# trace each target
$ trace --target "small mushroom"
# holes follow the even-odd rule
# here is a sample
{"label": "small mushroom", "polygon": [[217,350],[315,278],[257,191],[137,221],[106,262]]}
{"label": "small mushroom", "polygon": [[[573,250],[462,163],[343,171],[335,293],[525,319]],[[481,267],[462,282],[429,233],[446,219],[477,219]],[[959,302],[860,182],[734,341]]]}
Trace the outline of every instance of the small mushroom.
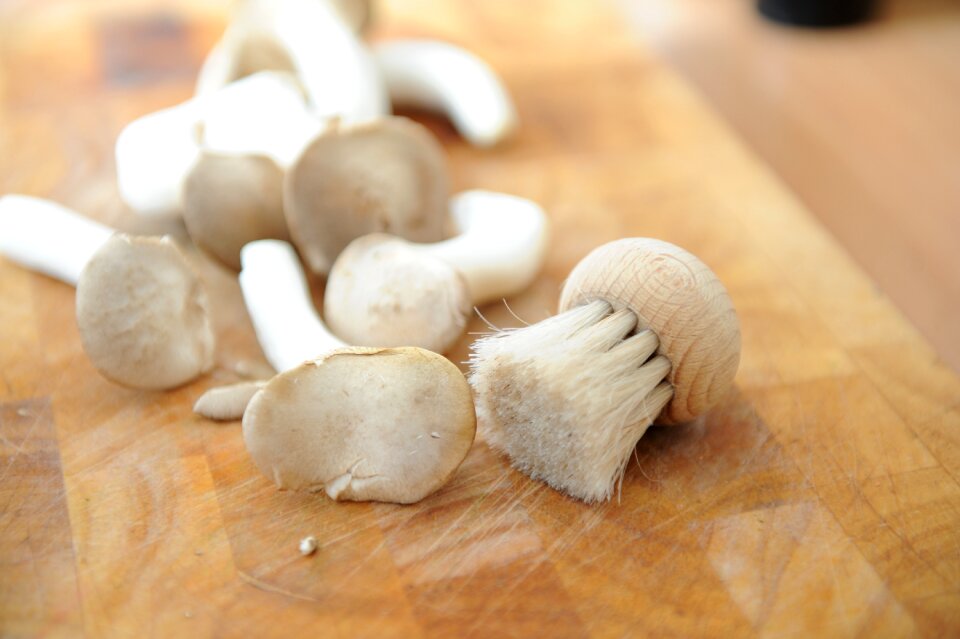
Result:
{"label": "small mushroom", "polygon": [[325,0],[246,0],[236,5],[224,35],[211,52],[200,71],[196,94],[204,95],[248,74],[264,70],[285,70],[294,72],[303,85],[315,112],[322,117],[340,117],[349,122],[358,122],[377,118],[389,113],[389,105],[381,77],[371,54],[343,18],[348,1],[341,2],[341,8]]}
{"label": "small mushroom", "polygon": [[328,277],[324,303],[325,317],[334,333],[352,344],[388,346],[413,345],[442,353],[449,349],[462,333],[472,307],[513,295],[526,288],[540,271],[546,251],[548,229],[546,215],[535,202],[514,196],[479,190],[460,193],[450,200],[451,216],[458,232],[454,238],[431,244],[417,244],[387,235],[376,234],[356,239],[340,254]]}
{"label": "small mushroom", "polygon": [[272,159],[261,155],[229,155],[203,152],[183,183],[183,217],[188,233],[197,245],[231,268],[240,270],[240,251],[244,245],[254,240],[270,238],[285,239],[289,237],[283,212],[282,190],[283,172]]}
{"label": "small mushroom", "polygon": [[511,135],[517,127],[516,111],[508,92],[494,71],[482,60],[473,54],[451,44],[432,40],[417,39],[388,41],[376,45],[374,52],[392,102],[400,105],[440,112],[448,116],[460,134],[472,144],[481,147],[493,146]]}
{"label": "small mushroom", "polygon": [[187,383],[213,366],[214,341],[206,293],[182,252],[170,238],[139,237],[121,234],[54,203],[27,196],[9,195],[0,198],[0,252],[21,264],[77,286],[76,303],[77,322],[84,351],[101,375],[119,384],[140,389],[167,389]]}
{"label": "small mushroom", "polygon": [[311,271],[325,275],[342,249],[355,238],[374,232],[387,232],[413,241],[434,242],[443,238],[449,189],[442,149],[423,126],[405,118],[391,117],[360,125],[331,127],[313,139],[287,173],[284,188],[285,215],[291,236]]}
{"label": "small mushroom", "polygon": [[588,502],[609,499],[638,440],[655,420],[664,424],[689,421],[707,410],[728,392],[737,369],[740,349],[739,325],[729,295],[712,271],[695,256],[669,243],[651,239],[633,238],[611,242],[594,250],[578,264],[563,287],[559,315],[525,328],[501,332],[473,343],[471,383],[476,394],[479,419],[491,443],[507,453],[516,468],[570,495]]}
{"label": "small mushroom", "polygon": [[289,73],[261,72],[225,86],[217,91],[141,117],[127,125],[118,136],[115,152],[118,187],[122,200],[140,215],[166,215],[179,213],[181,209],[181,194],[184,181],[203,150],[227,154],[265,155],[285,169],[307,143],[325,124],[308,110],[301,88]]}
{"label": "small mushroom", "polygon": [[259,340],[268,359],[280,372],[255,394],[243,414],[244,441],[257,466],[281,488],[324,492],[336,500],[371,500],[412,504],[441,487],[462,461],[474,440],[476,421],[469,386],[455,365],[438,355],[418,348],[373,348],[347,347],[328,332],[313,307],[303,272],[291,245],[277,240],[260,240],[247,245],[242,252],[241,288]]}

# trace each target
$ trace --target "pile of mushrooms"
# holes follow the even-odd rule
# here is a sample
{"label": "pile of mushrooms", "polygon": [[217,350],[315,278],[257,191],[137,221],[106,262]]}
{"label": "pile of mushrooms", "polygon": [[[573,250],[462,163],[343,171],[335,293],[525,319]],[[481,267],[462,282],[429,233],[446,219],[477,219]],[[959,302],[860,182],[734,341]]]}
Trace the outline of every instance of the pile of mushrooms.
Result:
{"label": "pile of mushrooms", "polygon": [[[224,34],[205,60],[192,99],[133,120],[119,135],[115,149],[118,192],[135,214],[180,217],[193,244],[222,265],[235,271],[258,341],[276,376],[207,390],[196,402],[195,412],[216,421],[242,419],[244,442],[258,468],[280,488],[323,492],[333,499],[414,503],[439,489],[458,468],[474,441],[478,421],[472,392],[479,397],[481,423],[518,468],[586,501],[606,498],[631,446],[664,407],[685,398],[689,367],[670,347],[669,330],[640,300],[595,287],[599,277],[575,272],[563,295],[568,312],[527,329],[485,339],[475,347],[472,387],[454,364],[441,356],[459,340],[475,307],[516,295],[532,283],[546,258],[548,217],[536,203],[511,195],[474,189],[452,195],[443,149],[423,125],[391,114],[391,103],[441,112],[474,147],[493,147],[508,138],[517,127],[516,111],[503,84],[486,62],[455,46],[431,40],[388,41],[371,48],[360,38],[372,18],[365,0],[239,0]],[[97,370],[114,383],[154,391],[185,385],[214,367],[215,344],[205,288],[172,238],[126,236],[56,204],[26,196],[0,197],[0,255],[76,287],[77,322],[84,350]],[[583,375],[616,389],[605,405],[628,398],[631,407],[594,418],[572,389]],[[316,278],[325,279],[324,317],[315,309],[304,267]],[[730,359],[709,385],[711,394],[724,391],[736,362]],[[632,267],[631,276],[665,285],[674,276]],[[615,362],[616,378],[604,377],[604,362]],[[606,261],[602,284],[615,279]],[[683,258],[695,274],[699,263]]]}

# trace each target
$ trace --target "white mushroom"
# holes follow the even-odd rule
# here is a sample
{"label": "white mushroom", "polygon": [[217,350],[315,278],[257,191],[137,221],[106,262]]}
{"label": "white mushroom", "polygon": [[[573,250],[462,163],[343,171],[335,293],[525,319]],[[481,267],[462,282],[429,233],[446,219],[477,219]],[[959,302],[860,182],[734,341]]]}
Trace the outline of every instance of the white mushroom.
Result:
{"label": "white mushroom", "polygon": [[240,249],[249,242],[265,238],[285,239],[289,237],[284,215],[282,194],[283,172],[274,161],[264,155],[234,155],[203,152],[187,175],[183,187],[183,220],[193,242],[231,268],[240,270]]}
{"label": "white mushroom", "polygon": [[417,244],[386,235],[372,235],[355,240],[342,252],[331,270],[326,287],[324,307],[325,317],[334,333],[353,344],[386,346],[413,345],[444,353],[461,335],[472,307],[511,296],[523,290],[532,282],[542,265],[546,251],[548,228],[546,216],[538,205],[521,197],[473,189],[451,198],[450,209],[458,234],[450,239],[430,244]]}
{"label": "white mushroom", "polygon": [[469,388],[456,366],[440,356],[418,348],[384,349],[345,347],[327,331],[313,307],[302,269],[290,244],[273,240],[260,240],[242,250],[241,287],[261,345],[270,362],[281,372],[255,394],[243,414],[244,441],[257,466],[281,488],[324,492],[337,500],[372,500],[405,503],[416,502],[440,487],[461,463],[474,439],[476,420]]}
{"label": "white mushroom", "polygon": [[310,269],[316,273],[325,274],[341,250],[353,239],[372,232],[387,232],[416,241],[431,242],[443,239],[447,215],[446,208],[449,195],[448,178],[442,150],[434,138],[423,126],[405,118],[391,117],[360,125],[331,127],[312,140],[286,174],[284,189],[285,214],[291,237]]}
{"label": "white mushroom", "polygon": [[315,112],[322,117],[340,117],[349,123],[373,119],[389,113],[389,105],[381,77],[372,56],[343,18],[340,10],[326,0],[245,0],[237,4],[226,31],[203,65],[197,85],[197,95],[204,95],[248,74],[263,70],[286,70],[294,72],[303,85]]}
{"label": "white mushroom", "polygon": [[289,165],[311,138],[324,127],[324,122],[308,110],[301,88],[288,73],[262,72],[225,86],[218,91],[139,118],[125,127],[118,137],[116,145],[116,163],[118,187],[122,199],[137,213],[147,215],[175,214],[181,210],[181,194],[183,182],[204,149],[211,152],[267,156],[283,168]]}
{"label": "white mushroom", "polygon": [[112,381],[133,388],[162,389],[180,386],[211,368],[213,361],[214,337],[209,317],[206,293],[181,251],[171,239],[123,235],[54,203],[27,196],[9,195],[0,198],[0,253],[28,267],[77,286],[77,323],[85,352],[99,372]]}
{"label": "white mushroom", "polygon": [[664,424],[691,420],[721,399],[731,387],[739,360],[740,336],[735,310],[723,285],[704,263],[679,247],[657,240],[630,237],[597,248],[577,265],[563,287],[559,315],[528,327],[504,331],[473,343],[471,383],[475,389],[479,418],[490,442],[507,453],[516,468],[586,502],[609,499],[625,469],[635,445],[655,419]]}
{"label": "white mushroom", "polygon": [[517,125],[516,111],[507,90],[490,66],[473,54],[449,43],[420,39],[416,40],[393,40],[377,44],[374,51],[393,103],[440,112],[448,116],[462,136],[474,145],[484,147],[495,145],[513,133]]}

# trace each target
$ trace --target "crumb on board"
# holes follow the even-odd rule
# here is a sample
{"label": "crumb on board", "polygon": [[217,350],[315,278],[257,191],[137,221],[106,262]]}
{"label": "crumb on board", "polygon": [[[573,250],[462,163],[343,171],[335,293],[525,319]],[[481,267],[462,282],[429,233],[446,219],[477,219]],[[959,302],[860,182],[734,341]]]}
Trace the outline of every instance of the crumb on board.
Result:
{"label": "crumb on board", "polygon": [[304,538],[300,541],[299,547],[300,553],[304,556],[309,556],[315,553],[318,547],[318,543],[317,538],[311,535]]}

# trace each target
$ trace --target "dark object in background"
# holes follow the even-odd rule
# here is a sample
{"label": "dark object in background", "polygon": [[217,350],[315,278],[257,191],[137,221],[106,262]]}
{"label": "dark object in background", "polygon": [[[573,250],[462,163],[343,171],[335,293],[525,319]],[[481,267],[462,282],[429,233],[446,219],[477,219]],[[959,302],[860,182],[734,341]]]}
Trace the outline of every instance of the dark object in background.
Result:
{"label": "dark object in background", "polygon": [[761,14],[774,21],[800,26],[823,27],[849,25],[866,19],[871,14],[876,2],[872,0],[759,0],[758,7]]}

